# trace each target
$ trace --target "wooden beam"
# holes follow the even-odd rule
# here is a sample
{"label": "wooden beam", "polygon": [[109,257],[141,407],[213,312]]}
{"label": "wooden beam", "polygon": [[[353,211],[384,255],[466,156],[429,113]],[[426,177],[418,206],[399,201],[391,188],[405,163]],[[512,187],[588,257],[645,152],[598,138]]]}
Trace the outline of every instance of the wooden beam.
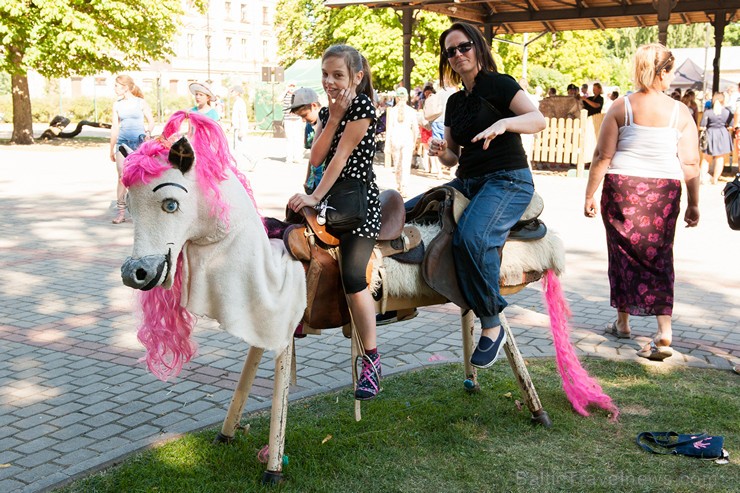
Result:
{"label": "wooden beam", "polygon": [[[623,6],[619,5],[603,7],[554,9],[535,12],[528,11],[520,12],[502,12],[488,17],[485,22],[504,22],[508,23],[540,21],[550,21],[576,19],[585,19],[653,15],[658,13],[651,3]],[[740,9],[740,0],[725,0],[715,8],[708,6],[706,0],[685,0],[677,3],[672,12],[676,13],[705,12],[714,12],[722,9],[723,11]]]}

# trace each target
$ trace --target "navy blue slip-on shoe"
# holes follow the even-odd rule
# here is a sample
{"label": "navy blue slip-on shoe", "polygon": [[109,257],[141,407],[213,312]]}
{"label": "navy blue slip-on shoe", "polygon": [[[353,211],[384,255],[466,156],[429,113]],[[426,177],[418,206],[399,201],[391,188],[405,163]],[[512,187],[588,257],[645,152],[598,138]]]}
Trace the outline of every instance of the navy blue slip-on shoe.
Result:
{"label": "navy blue slip-on shoe", "polygon": [[481,336],[476,348],[470,359],[470,363],[475,367],[483,369],[491,367],[497,360],[500,351],[506,340],[506,333],[502,327],[496,340],[494,340],[485,336]]}

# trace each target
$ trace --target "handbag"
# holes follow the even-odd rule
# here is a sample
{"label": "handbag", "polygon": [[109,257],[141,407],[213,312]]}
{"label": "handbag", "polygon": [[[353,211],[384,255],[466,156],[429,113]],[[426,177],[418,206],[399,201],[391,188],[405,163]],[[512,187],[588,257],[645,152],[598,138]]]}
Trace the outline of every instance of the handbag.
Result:
{"label": "handbag", "polygon": [[368,208],[367,185],[363,180],[353,178],[339,180],[335,183],[324,198],[317,206],[319,213],[317,221],[321,225],[326,224],[327,229],[333,234],[339,234],[351,231],[365,222]]}
{"label": "handbag", "polygon": [[725,460],[729,458],[729,454],[723,447],[724,438],[721,436],[711,436],[706,433],[688,434],[679,434],[675,432],[643,432],[637,435],[636,442],[643,449],[651,453],[660,454],[685,455],[686,456],[704,459],[714,459]]}
{"label": "handbag", "polygon": [[723,193],[726,211],[727,219],[730,228],[734,230],[740,230],[740,173],[738,173],[732,182],[727,183],[722,193]]}
{"label": "handbag", "polygon": [[708,142],[707,144],[707,138],[706,129],[702,129],[699,133],[699,145],[700,149],[703,153],[707,151]]}

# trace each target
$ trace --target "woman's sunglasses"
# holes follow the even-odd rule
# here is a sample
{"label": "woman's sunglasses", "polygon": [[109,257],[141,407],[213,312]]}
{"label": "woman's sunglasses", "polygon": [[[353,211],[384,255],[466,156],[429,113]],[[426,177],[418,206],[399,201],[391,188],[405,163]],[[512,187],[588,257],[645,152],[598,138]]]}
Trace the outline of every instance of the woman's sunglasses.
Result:
{"label": "woman's sunglasses", "polygon": [[474,41],[469,41],[460,44],[455,47],[451,47],[443,50],[442,54],[449,59],[455,57],[458,50],[461,54],[466,53],[472,49],[474,45]]}

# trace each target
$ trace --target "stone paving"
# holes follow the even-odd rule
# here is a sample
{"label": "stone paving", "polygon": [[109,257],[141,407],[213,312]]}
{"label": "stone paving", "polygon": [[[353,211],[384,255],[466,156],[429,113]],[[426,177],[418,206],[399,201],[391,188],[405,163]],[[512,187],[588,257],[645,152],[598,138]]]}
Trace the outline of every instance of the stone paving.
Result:
{"label": "stone paving", "polygon": [[[201,320],[195,330],[200,352],[178,378],[170,382],[158,382],[138,359],[144,354],[136,338],[135,292],[121,285],[119,267],[131,249],[133,224],[112,225],[115,172],[104,145],[78,143],[60,146],[0,147],[0,491],[33,493],[47,490],[115,462],[130,453],[180,434],[221,423],[248,348],[217,328],[213,321]],[[700,228],[678,230],[675,250],[677,278],[673,346],[678,353],[663,365],[685,365],[729,369],[740,361],[738,254],[740,233],[730,231],[724,222],[720,186],[703,187]],[[585,219],[581,212],[585,180],[538,173],[534,181],[546,204],[543,216],[549,227],[563,237],[567,252],[567,271],[561,281],[573,312],[571,337],[580,354],[620,360],[636,360],[635,350],[647,341],[655,326],[654,318],[633,318],[634,340],[621,341],[603,335],[603,326],[615,317],[609,305],[604,234],[600,219]],[[451,304],[421,309],[418,318],[379,329],[379,345],[388,374],[445,361],[460,361],[459,311]],[[291,390],[291,400],[350,385],[349,342],[336,330],[297,341],[298,385]],[[264,137],[251,141],[260,161],[248,174],[264,214],[279,217],[287,197],[299,190],[305,168],[282,163],[281,140]],[[540,287],[538,283],[511,297],[506,313],[525,357],[550,356],[554,353]],[[269,407],[273,361],[269,356],[262,362],[247,407],[248,412]],[[440,182],[415,173],[410,191],[416,193]],[[376,167],[381,188],[393,187],[394,179],[390,169]]]}

